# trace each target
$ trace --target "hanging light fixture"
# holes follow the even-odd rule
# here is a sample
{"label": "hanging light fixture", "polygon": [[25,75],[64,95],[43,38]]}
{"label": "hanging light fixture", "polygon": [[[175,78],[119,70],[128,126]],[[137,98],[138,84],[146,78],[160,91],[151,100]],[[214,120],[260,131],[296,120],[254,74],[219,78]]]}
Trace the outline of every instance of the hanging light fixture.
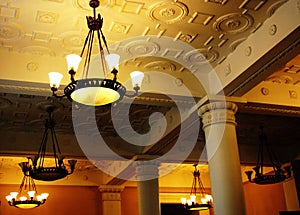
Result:
{"label": "hanging light fixture", "polygon": [[[21,183],[19,188],[19,192],[10,192],[10,195],[6,196],[6,200],[7,200],[9,205],[12,206],[23,209],[29,209],[37,207],[45,203],[47,198],[50,195],[47,193],[43,193],[39,195],[38,195],[36,187],[34,181],[30,176],[28,171],[26,172],[25,172]],[[28,164],[28,162],[23,162],[19,164],[22,167]]]}
{"label": "hanging light fixture", "polygon": [[[212,196],[206,193],[204,187],[200,178],[200,172],[197,168],[197,164],[194,164],[193,180],[192,186],[190,194],[190,199],[185,198],[181,198],[181,202],[184,206],[186,209],[191,210],[199,211],[202,210],[206,210],[212,208]],[[198,189],[197,187],[198,184]],[[200,199],[200,203],[199,201]]]}
{"label": "hanging light fixture", "polygon": [[[57,72],[50,72],[49,75],[51,88],[53,96],[58,98],[67,97],[70,101],[74,101],[77,103],[92,106],[100,106],[115,103],[121,100],[125,95],[129,97],[137,96],[144,76],[143,72],[137,71],[133,72],[131,76],[134,92],[132,95],[126,94],[126,88],[117,80],[118,68],[120,56],[116,54],[110,54],[105,37],[102,31],[103,19],[99,13],[96,18],[96,9],[100,4],[99,0],[90,0],[89,3],[90,7],[93,8],[93,17],[89,16],[87,18],[87,23],[89,30],[80,56],[73,54],[66,56],[71,81],[64,89],[64,95],[57,95],[57,91],[63,76]],[[89,70],[95,32],[97,35],[100,53],[99,53],[101,65],[98,66],[102,68],[104,74],[104,78],[89,78]],[[78,80],[75,80],[75,75],[82,58],[83,57],[85,58],[83,68],[82,78]],[[107,70],[114,76],[111,79],[107,77]],[[107,52],[108,55],[104,56],[104,48]]]}
{"label": "hanging light fixture", "polygon": [[[30,157],[32,165],[29,164],[29,162],[20,164],[24,173],[29,172],[29,174],[33,179],[45,181],[52,181],[56,180],[61,179],[73,173],[76,165],[77,160],[68,160],[70,167],[70,173],[64,164],[64,156],[62,156],[59,146],[55,131],[55,123],[53,117],[54,106],[49,105],[45,108],[48,114],[48,118],[45,122],[45,128],[42,140],[37,155]],[[45,167],[45,162],[47,147],[47,145],[50,145],[53,152],[52,156],[53,160],[50,155],[48,160],[52,160],[53,166]],[[48,144],[48,137],[50,134],[51,143]]]}
{"label": "hanging light fixture", "polygon": [[[264,132],[264,126],[260,126],[261,133],[259,136],[259,148],[257,160],[257,165],[252,169],[255,171],[255,175],[254,179],[252,179],[252,175],[253,171],[247,171],[245,172],[248,178],[249,182],[250,182],[262,185],[278,183],[283,181],[286,179],[291,177],[291,171],[290,167],[285,167],[283,170],[280,163],[276,157],[267,141],[267,138]],[[264,174],[264,169],[265,161],[264,152],[266,151],[270,161],[273,169],[273,173],[271,174]]]}

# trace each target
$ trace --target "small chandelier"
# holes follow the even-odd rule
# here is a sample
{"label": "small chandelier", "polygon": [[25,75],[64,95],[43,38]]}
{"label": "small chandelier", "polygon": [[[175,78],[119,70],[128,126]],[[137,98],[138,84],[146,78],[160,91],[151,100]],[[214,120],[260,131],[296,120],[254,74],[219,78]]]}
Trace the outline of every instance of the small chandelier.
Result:
{"label": "small chandelier", "polygon": [[[126,94],[126,88],[119,82],[117,80],[118,67],[120,56],[116,54],[110,54],[105,37],[102,31],[103,19],[99,13],[97,18],[96,15],[96,9],[100,4],[99,0],[90,0],[89,3],[90,7],[93,8],[93,17],[90,16],[86,17],[89,30],[80,56],[72,54],[66,56],[71,81],[64,89],[64,95],[57,95],[57,91],[63,76],[57,72],[50,72],[49,74],[50,84],[53,96],[59,98],[66,97],[71,101],[90,106],[100,106],[115,103],[121,100],[124,96],[133,97],[137,96],[144,76],[143,72],[135,71],[130,74],[132,81],[134,92],[135,93],[130,95]],[[100,53],[100,60],[102,65],[98,68],[102,68],[105,78],[88,78],[94,38],[95,32],[97,36]],[[83,56],[85,58],[83,68],[82,78],[78,80],[75,80],[75,75]],[[108,69],[113,76],[113,78],[107,78],[107,73]],[[108,55],[104,56],[104,48],[106,49]]]}
{"label": "small chandelier", "polygon": [[[26,163],[21,163],[21,167],[24,173],[29,172],[30,177],[37,180],[48,181],[52,181],[56,180],[61,179],[73,173],[76,165],[77,160],[68,160],[70,167],[70,172],[67,170],[63,160],[64,158],[61,153],[56,135],[54,128],[55,128],[55,123],[52,114],[54,110],[54,106],[49,105],[46,109],[48,114],[48,118],[45,122],[45,129],[41,143],[37,155],[30,157],[32,164]],[[53,161],[54,165],[50,167],[45,167],[45,162],[48,139],[49,134],[51,137],[51,148],[53,151]]]}
{"label": "small chandelier", "polygon": [[[200,172],[197,168],[197,164],[194,164],[193,180],[192,186],[190,194],[190,199],[182,198],[181,197],[181,202],[184,206],[186,209],[191,210],[199,211],[202,210],[206,210],[212,208],[212,196],[206,193],[204,187],[200,178]],[[200,199],[200,203],[196,201],[198,197]],[[198,196],[197,197],[197,192],[200,195]],[[198,184],[198,188],[197,190],[197,186]],[[199,192],[198,190],[199,188]]]}
{"label": "small chandelier", "polygon": [[[46,200],[49,195],[48,193],[43,193],[39,195],[38,195],[34,181],[30,176],[28,172],[24,174],[22,181],[19,188],[19,192],[10,192],[10,195],[6,196],[6,200],[7,200],[9,205],[12,206],[23,209],[29,209],[37,207],[45,203]],[[19,164],[22,167],[25,163],[29,163],[27,162],[23,162]]]}
{"label": "small chandelier", "polygon": [[[264,126],[260,126],[261,132],[259,136],[260,141],[259,144],[259,150],[257,160],[257,165],[252,169],[255,171],[255,175],[254,179],[252,179],[252,175],[253,171],[247,171],[245,172],[248,178],[249,182],[250,182],[262,185],[278,183],[283,181],[286,179],[291,177],[291,168],[286,166],[283,170],[280,163],[273,152],[272,151],[270,146],[267,141],[267,138],[263,130]],[[274,172],[273,174],[264,174],[263,169],[264,171],[264,163],[265,159],[264,154],[266,148],[267,154],[268,155]]]}

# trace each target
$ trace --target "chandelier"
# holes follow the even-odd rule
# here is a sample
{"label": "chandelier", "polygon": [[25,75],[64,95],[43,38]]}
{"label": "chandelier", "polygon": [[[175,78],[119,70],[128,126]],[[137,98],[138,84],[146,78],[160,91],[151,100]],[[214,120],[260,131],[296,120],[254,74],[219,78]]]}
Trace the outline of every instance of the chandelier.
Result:
{"label": "chandelier", "polygon": [[[121,100],[125,95],[129,97],[137,96],[144,76],[143,72],[135,71],[130,74],[132,81],[134,93],[132,94],[126,94],[126,88],[117,80],[118,68],[120,56],[116,54],[110,54],[105,37],[102,31],[103,19],[99,13],[96,17],[96,9],[100,4],[99,0],[90,0],[89,3],[90,7],[93,8],[93,17],[89,16],[86,17],[89,30],[82,50],[80,56],[73,54],[66,56],[70,78],[71,82],[64,88],[64,95],[58,95],[57,92],[63,75],[57,72],[50,72],[49,74],[50,84],[53,96],[59,98],[66,97],[71,101],[90,106],[100,106],[115,103]],[[89,78],[89,70],[95,32],[97,37],[100,53],[99,53],[101,65],[98,66],[103,70],[104,78]],[[82,58],[84,59],[82,78],[78,80],[75,80],[75,75]],[[108,79],[107,72],[109,70],[113,77]],[[104,51],[106,49],[108,55],[104,56]]]}
{"label": "chandelier", "polygon": [[[255,171],[255,175],[254,179],[252,179],[252,175],[253,171],[247,171],[245,172],[248,178],[249,182],[250,182],[262,185],[278,183],[283,181],[286,179],[291,177],[291,171],[290,167],[285,167],[283,170],[280,163],[276,157],[267,141],[267,138],[263,130],[264,128],[265,127],[261,126],[260,125],[261,133],[259,136],[260,141],[259,144],[259,150],[257,160],[257,165],[252,169]],[[273,174],[264,174],[264,162],[265,160],[264,153],[266,151],[272,166],[273,170]]]}
{"label": "chandelier", "polygon": [[[30,177],[29,172],[26,172],[23,177],[22,181],[19,188],[19,192],[10,192],[10,195],[6,196],[6,200],[7,200],[9,205],[12,206],[23,209],[29,209],[37,207],[45,203],[46,200],[49,195],[48,193],[43,193],[39,195],[38,195],[34,181],[34,180]],[[23,163],[19,163],[19,166],[23,167],[27,162],[21,162]]]}
{"label": "chandelier", "polygon": [[[181,197],[181,202],[184,206],[186,209],[191,210],[199,211],[202,210],[206,210],[212,208],[212,196],[206,193],[204,187],[200,178],[200,172],[197,168],[197,164],[194,164],[193,180],[192,186],[190,194],[190,199],[182,198]],[[198,184],[198,189],[197,187]],[[198,197],[197,195],[198,193]],[[199,201],[200,199],[200,203]]]}
{"label": "chandelier", "polygon": [[[55,123],[53,119],[53,115],[52,114],[54,110],[54,106],[49,105],[46,108],[48,114],[48,118],[45,122],[45,128],[41,143],[37,155],[28,158],[31,160],[32,166],[28,163],[22,163],[21,166],[24,174],[28,172],[31,178],[38,180],[47,181],[52,181],[56,180],[61,179],[73,173],[76,165],[77,160],[68,160],[70,167],[70,173],[66,168],[64,164],[64,156],[62,156],[59,146],[55,131]],[[52,158],[53,166],[45,167],[45,162],[47,147],[49,144],[53,152]],[[51,142],[52,143],[48,144],[48,137],[50,135]]]}

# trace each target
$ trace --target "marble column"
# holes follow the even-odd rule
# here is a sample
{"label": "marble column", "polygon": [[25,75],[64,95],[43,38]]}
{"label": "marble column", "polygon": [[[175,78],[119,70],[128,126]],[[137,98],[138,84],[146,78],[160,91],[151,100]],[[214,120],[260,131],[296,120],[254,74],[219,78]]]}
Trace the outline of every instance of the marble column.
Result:
{"label": "marble column", "polygon": [[159,189],[159,185],[158,178],[159,177],[158,172],[159,163],[155,161],[137,161],[135,164],[136,171],[137,175],[137,183],[138,197],[139,215],[160,215]]}
{"label": "marble column", "polygon": [[245,215],[246,211],[240,163],[238,147],[236,135],[236,129],[235,114],[237,110],[237,106],[231,102],[220,101],[207,104],[200,107],[198,112],[200,117],[202,118],[203,125],[203,129],[205,133],[206,145],[210,177],[214,206],[214,215]]}
{"label": "marble column", "polygon": [[121,215],[121,192],[122,192],[124,188],[123,186],[111,185],[102,185],[98,187],[99,190],[102,194],[102,215]]}

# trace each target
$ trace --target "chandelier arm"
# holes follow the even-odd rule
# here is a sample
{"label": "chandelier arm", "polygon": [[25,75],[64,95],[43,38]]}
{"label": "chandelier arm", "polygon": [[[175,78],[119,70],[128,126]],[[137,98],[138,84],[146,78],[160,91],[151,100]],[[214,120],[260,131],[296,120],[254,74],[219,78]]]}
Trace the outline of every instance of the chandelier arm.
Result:
{"label": "chandelier arm", "polygon": [[[90,36],[92,30],[90,29],[86,37],[83,48],[82,49],[80,56],[81,58],[83,56],[86,46],[88,43]],[[88,17],[85,18],[88,20]]]}
{"label": "chandelier arm", "polygon": [[134,89],[134,93],[132,94],[130,94],[126,93],[125,96],[131,98],[138,96],[138,91],[139,93],[140,87],[138,86],[136,86],[132,89]]}
{"label": "chandelier arm", "polygon": [[19,192],[20,194],[24,186],[25,182],[26,176],[23,176],[22,182],[21,183],[19,187]]}
{"label": "chandelier arm", "polygon": [[92,30],[90,29],[87,36],[84,47],[80,56],[82,57],[84,54],[86,47],[87,46],[86,56],[84,62],[83,68],[82,79],[85,78],[84,75],[87,68],[87,60],[88,60],[87,56],[89,52],[89,48],[90,42],[92,39]]}
{"label": "chandelier arm", "polygon": [[[39,168],[43,166],[45,154],[46,152],[46,148],[48,133],[48,129],[49,129],[47,125],[45,125],[45,129],[44,134],[42,139],[41,144],[39,148],[38,155],[37,154],[39,161],[38,166]],[[34,166],[35,168],[37,164],[34,164]],[[47,120],[45,124],[49,123],[48,122]]]}
{"label": "chandelier arm", "polygon": [[65,95],[57,95],[56,90],[57,92],[57,88],[53,87],[51,87],[52,92],[52,96],[53,96],[59,99],[63,98],[67,95],[63,94]]}
{"label": "chandelier arm", "polygon": [[[110,53],[107,43],[106,39],[103,33],[101,28],[98,30],[100,31],[103,42],[108,53],[109,55]],[[99,14],[98,14],[99,16],[101,15]]]}
{"label": "chandelier arm", "polygon": [[104,75],[105,79],[107,77],[106,68],[107,70],[104,54],[103,47],[101,43],[100,34],[100,29],[98,29],[97,32],[98,42],[100,54],[100,58],[102,66],[102,68]]}
{"label": "chandelier arm", "polygon": [[55,166],[58,167],[58,164],[56,150],[56,144],[55,140],[56,142],[56,137],[53,129],[51,129],[51,137],[52,141],[53,155],[55,163]]}
{"label": "chandelier arm", "polygon": [[[263,175],[263,171],[264,159],[264,141],[263,130],[262,132],[261,130],[261,135],[259,137],[260,141],[259,143],[259,147],[257,161],[257,165],[255,169],[256,175],[256,176]],[[262,128],[260,129],[262,130]]]}
{"label": "chandelier arm", "polygon": [[[279,170],[280,172],[280,165],[273,151],[272,150],[272,149],[268,143],[266,143],[266,147],[270,158],[271,164],[276,175],[278,172]],[[275,165],[274,161],[274,159],[276,163],[279,164],[279,167]]]}
{"label": "chandelier arm", "polygon": [[198,183],[200,188],[200,191],[203,197],[205,196],[205,189],[202,182],[200,178],[200,174],[197,178],[198,179]]}
{"label": "chandelier arm", "polygon": [[36,186],[33,179],[30,177],[31,184],[33,191],[35,191],[36,194],[38,194],[37,191]]}
{"label": "chandelier arm", "polygon": [[94,35],[94,31],[92,31],[91,34],[90,41],[89,39],[87,54],[85,66],[86,67],[85,78],[88,78],[89,69],[90,65],[90,63],[92,52],[93,45]]}

